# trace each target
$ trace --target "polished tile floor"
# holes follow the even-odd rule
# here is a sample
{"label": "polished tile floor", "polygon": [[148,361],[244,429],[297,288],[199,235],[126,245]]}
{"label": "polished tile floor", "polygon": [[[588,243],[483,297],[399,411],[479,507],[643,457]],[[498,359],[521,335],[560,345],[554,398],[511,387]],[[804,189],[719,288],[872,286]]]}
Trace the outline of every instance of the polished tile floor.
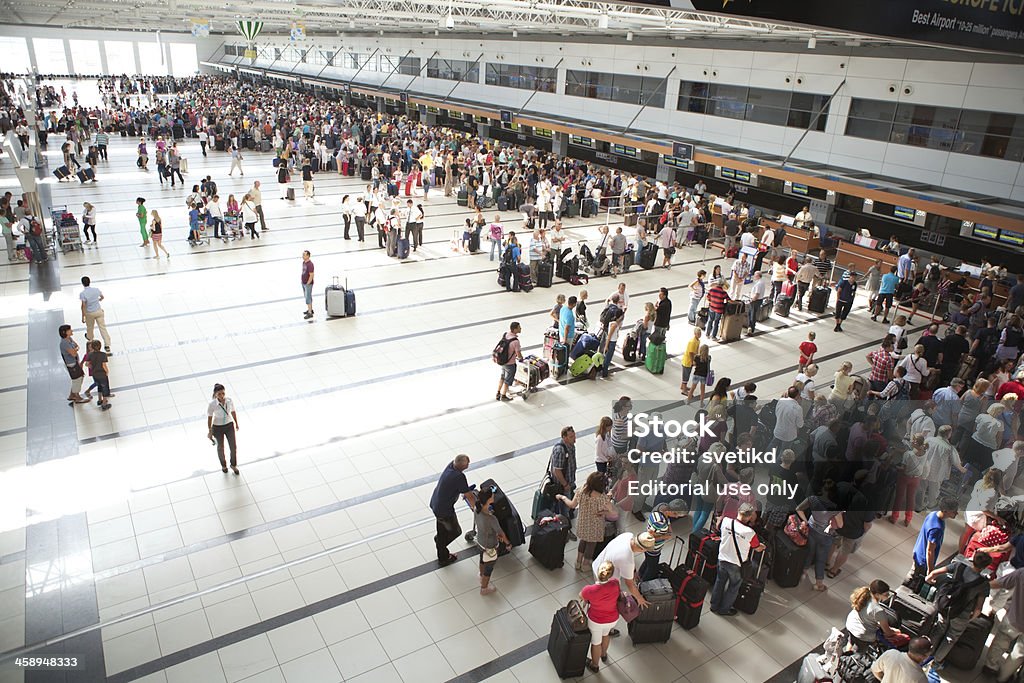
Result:
{"label": "polished tile floor", "polygon": [[[668,405],[678,401],[679,362],[671,358],[664,377],[622,366],[609,381],[548,383],[527,402],[496,403],[490,350],[510,320],[522,321],[524,345],[539,348],[555,294],[577,292],[566,283],[515,295],[498,290],[489,256],[452,253],[449,240],[469,213],[438,193],[426,205],[425,247],[404,263],[389,258],[371,242],[341,240],[340,198],[363,190],[360,180],[319,175],[315,200],[280,201],[269,156],[248,152],[245,178],[229,178],[226,155],[201,156],[197,142],[184,141],[188,187],[212,173],[224,198],[262,180],[269,231],[259,239],[190,248],[186,243],[185,188],[161,187],[155,173],[135,169],[133,143],[117,138],[94,186],[41,180],[46,205],[97,206],[100,245],[58,256],[58,284],[46,288],[25,264],[0,265],[0,655],[55,637],[67,651],[93,657],[90,671],[68,673],[65,680],[248,682],[413,681],[557,681],[544,649],[552,614],[586,583],[572,568],[573,543],[564,569],[548,572],[521,547],[497,563],[495,595],[480,597],[470,550],[454,565],[438,570],[433,560],[433,521],[427,504],[436,476],[457,452],[473,457],[470,481],[498,480],[524,515],[561,426],[576,425],[581,469],[592,467],[594,426],[620,394]],[[909,529],[876,524],[842,576],[824,593],[770,586],[756,615],[725,619],[707,613],[695,631],[676,630],[668,644],[633,647],[626,638],[615,639],[602,681],[761,682],[810,651],[846,615],[850,590],[878,577],[897,583],[908,563],[917,522]],[[777,396],[795,375],[796,346],[814,325],[826,378],[847,358],[859,369],[882,331],[857,311],[841,335],[804,313],[768,321],[766,334],[712,350],[716,374],[739,381],[758,378],[760,396]],[[115,354],[110,360],[114,409],[64,405],[65,371],[54,364],[59,321],[78,323],[78,280],[87,274],[102,291]],[[636,319],[661,286],[671,287],[676,314],[667,349],[677,355],[688,336],[686,287],[703,261],[701,249],[682,249],[672,270],[633,271],[621,278],[631,296],[628,317]],[[205,433],[205,409],[214,383],[224,383],[238,406],[241,476],[222,475]],[[133,215],[136,195],[163,216],[170,261],[142,249]],[[325,320],[321,287],[334,276],[346,278],[359,297],[356,318]],[[317,273],[317,317],[305,322],[299,280],[301,250],[311,250]],[[572,238],[596,242],[603,217],[566,222]],[[0,682],[58,680],[55,674],[25,674],[3,663]],[[597,308],[618,283],[603,277],[587,287]],[[16,188],[11,168],[2,164],[0,190]],[[510,214],[504,224],[514,230],[522,221]]]}

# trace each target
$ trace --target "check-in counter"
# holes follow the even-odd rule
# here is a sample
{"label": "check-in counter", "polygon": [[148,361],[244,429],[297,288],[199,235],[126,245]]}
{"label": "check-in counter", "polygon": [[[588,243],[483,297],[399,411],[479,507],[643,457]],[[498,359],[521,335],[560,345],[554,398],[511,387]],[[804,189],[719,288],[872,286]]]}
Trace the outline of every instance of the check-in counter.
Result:
{"label": "check-in counter", "polygon": [[839,243],[837,255],[834,261],[837,269],[846,269],[852,263],[856,272],[863,274],[878,260],[882,260],[882,274],[888,272],[890,267],[896,266],[898,256],[865,247],[849,242],[844,241]]}
{"label": "check-in counter", "polygon": [[816,255],[820,249],[820,240],[812,235],[811,231],[801,228],[793,227],[785,225],[777,221],[769,219],[762,219],[763,224],[777,231],[780,227],[785,230],[786,234],[783,241],[783,247],[791,249],[802,254],[807,254]]}
{"label": "check-in counter", "polygon": [[[950,271],[944,271],[946,279],[955,282],[962,281],[961,292],[965,298],[973,300],[975,296],[980,292],[981,280],[971,275]],[[994,307],[1005,306],[1008,298],[1009,288],[1004,284],[997,282],[993,284],[992,296]]]}

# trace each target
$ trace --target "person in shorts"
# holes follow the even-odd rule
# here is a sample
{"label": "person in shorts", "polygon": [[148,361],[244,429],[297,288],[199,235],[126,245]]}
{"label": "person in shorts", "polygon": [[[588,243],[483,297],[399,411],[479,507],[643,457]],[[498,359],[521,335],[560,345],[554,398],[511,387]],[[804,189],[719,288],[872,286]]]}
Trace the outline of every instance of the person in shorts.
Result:
{"label": "person in shorts", "polygon": [[490,507],[496,491],[495,487],[489,487],[481,490],[478,496],[474,507],[475,517],[476,541],[481,551],[479,563],[480,589],[480,595],[490,595],[497,589],[489,585],[490,580],[499,555],[499,544],[503,544],[507,549],[511,551],[511,544]]}
{"label": "person in shorts", "polygon": [[97,404],[104,410],[108,410],[111,406],[109,399],[112,395],[110,388],[107,362],[109,357],[102,349],[100,340],[91,340],[87,346],[88,351],[85,361],[88,365],[90,373],[97,387],[98,399]]}
{"label": "person in shorts", "polygon": [[303,317],[308,320],[314,317],[314,312],[312,302],[312,293],[314,281],[314,265],[311,259],[311,253],[306,249],[302,254],[302,265],[301,282],[304,294],[304,298],[307,309]]}
{"label": "person in shorts", "polygon": [[699,351],[701,345],[700,341],[702,334],[702,329],[698,326],[694,326],[693,331],[693,335],[687,344],[681,360],[682,366],[682,380],[680,388],[682,394],[687,394],[687,386],[689,383],[693,368],[694,360]]}
{"label": "person in shorts", "polygon": [[598,661],[608,663],[607,653],[612,631],[619,618],[617,603],[620,592],[618,579],[614,578],[615,566],[611,561],[605,561],[598,568],[596,575],[597,582],[584,587],[580,593],[580,598],[588,603],[587,616],[587,624],[591,634],[591,657],[587,665],[588,669],[595,673],[599,671]]}
{"label": "person in shorts", "polygon": [[508,395],[509,388],[514,384],[517,367],[517,361],[522,360],[521,344],[518,338],[522,326],[517,322],[512,322],[510,326],[510,331],[504,335],[504,339],[507,343],[507,350],[505,354],[506,363],[501,363],[501,377],[496,395],[496,400],[503,401],[511,401],[512,397]]}

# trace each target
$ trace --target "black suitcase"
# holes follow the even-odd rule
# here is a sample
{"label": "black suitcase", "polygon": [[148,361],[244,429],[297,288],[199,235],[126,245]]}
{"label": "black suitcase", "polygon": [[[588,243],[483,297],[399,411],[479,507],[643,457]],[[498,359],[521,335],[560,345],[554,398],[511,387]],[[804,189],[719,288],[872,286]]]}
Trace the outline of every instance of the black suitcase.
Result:
{"label": "black suitcase", "polygon": [[470,253],[476,253],[480,251],[480,235],[475,231],[470,233],[469,245],[469,249]]}
{"label": "black suitcase", "polygon": [[364,164],[361,169],[361,178],[363,181],[367,181],[371,180],[372,176],[372,168],[368,165]]}
{"label": "black suitcase", "polygon": [[65,165],[53,170],[53,174],[58,180],[62,180],[67,177],[71,175],[70,169]]}
{"label": "black suitcase", "polygon": [[509,279],[511,272],[511,266],[507,264],[500,264],[498,271],[498,275],[497,282],[500,288],[507,288]]}
{"label": "black suitcase", "polygon": [[553,264],[548,261],[541,261],[538,266],[538,273],[536,286],[540,287],[549,288],[553,285],[554,268]]}
{"label": "black suitcase", "polygon": [[217,137],[215,140],[215,151],[225,151],[225,139],[222,137]]}
{"label": "black suitcase", "polygon": [[563,607],[556,612],[553,618],[547,649],[557,674],[563,679],[568,678],[580,677],[584,674],[590,651],[590,631],[584,622],[580,630],[574,629],[568,615],[567,608]]}
{"label": "black suitcase", "polygon": [[637,264],[644,269],[651,269],[654,267],[658,251],[658,248],[656,244],[645,244],[637,259]]}
{"label": "black suitcase", "polygon": [[712,586],[717,576],[719,549],[721,540],[720,536],[706,529],[702,529],[689,535],[688,548],[685,565],[687,569],[697,571]]}
{"label": "black suitcase", "polygon": [[794,300],[792,297],[779,297],[775,303],[775,313],[784,317],[788,317]]}
{"label": "black suitcase", "polygon": [[499,195],[496,201],[497,210],[502,212],[508,210],[509,204],[507,196],[503,195]]}
{"label": "black suitcase", "polygon": [[644,581],[639,584],[639,589],[644,598],[650,603],[647,607],[641,610],[639,616],[628,624],[628,631],[634,645],[643,643],[666,642],[670,639],[673,623],[675,617],[676,597],[670,581],[664,578],[658,578],[648,581]]}
{"label": "black suitcase", "polygon": [[404,259],[408,258],[410,251],[410,243],[408,238],[398,238],[397,240],[396,257],[400,259]]}
{"label": "black suitcase", "polygon": [[944,661],[955,668],[965,670],[972,670],[980,659],[989,634],[992,630],[994,621],[991,617],[983,615],[970,621],[967,627],[948,654]]}
{"label": "black suitcase", "polygon": [[828,307],[828,303],[831,291],[831,288],[825,287],[816,287],[811,293],[808,305],[808,311],[814,313],[824,313]]}
{"label": "black suitcase", "polygon": [[518,291],[528,292],[531,291],[534,285],[532,279],[529,266],[525,263],[521,263],[516,266],[518,270]]}
{"label": "black suitcase", "polygon": [[93,168],[84,168],[77,172],[77,177],[82,184],[89,181],[95,181],[95,172]]}
{"label": "black suitcase", "polygon": [[749,580],[742,581],[737,597],[734,603],[734,608],[741,612],[748,614],[755,614],[765,587],[769,567],[766,563],[766,551],[754,552],[751,560],[754,564],[755,570],[754,576]]}
{"label": "black suitcase", "polygon": [[492,487],[495,491],[492,501],[491,507],[495,516],[500,522],[512,516],[513,508],[506,495],[493,479],[489,479],[480,484],[479,489],[481,491]]}
{"label": "black suitcase", "polygon": [[464,189],[459,189],[457,197],[457,205],[463,207],[468,206],[468,191]]}
{"label": "black suitcase", "polygon": [[701,615],[705,598],[710,588],[709,584],[697,572],[690,570],[683,564],[678,564],[685,543],[681,538],[676,537],[667,563],[661,563],[658,568],[660,576],[669,580],[676,595],[675,620],[683,628],[689,630],[699,625]]}
{"label": "black suitcase", "polygon": [[294,188],[290,187],[286,189],[286,199],[291,201],[295,201],[295,192]]}
{"label": "black suitcase", "polygon": [[557,343],[552,348],[552,375],[557,379],[568,370],[568,360],[569,348],[567,344]]}
{"label": "black suitcase", "polygon": [[558,516],[556,521],[551,521],[542,525],[536,525],[531,535],[528,552],[546,568],[552,570],[558,569],[564,565],[564,554],[570,528],[570,523],[564,517]]}
{"label": "black suitcase", "polygon": [[807,545],[801,546],[796,545],[783,531],[779,530],[775,536],[772,568],[771,575],[776,584],[784,588],[796,587],[800,583],[804,570],[804,566],[809,549]]}
{"label": "black suitcase", "polygon": [[907,587],[900,585],[895,591],[886,606],[898,617],[903,631],[915,636],[930,636],[935,626],[937,619],[937,609],[934,603],[929,602],[912,591]]}
{"label": "black suitcase", "polygon": [[633,363],[637,361],[638,337],[631,331],[626,337],[622,347],[622,354],[624,362]]}

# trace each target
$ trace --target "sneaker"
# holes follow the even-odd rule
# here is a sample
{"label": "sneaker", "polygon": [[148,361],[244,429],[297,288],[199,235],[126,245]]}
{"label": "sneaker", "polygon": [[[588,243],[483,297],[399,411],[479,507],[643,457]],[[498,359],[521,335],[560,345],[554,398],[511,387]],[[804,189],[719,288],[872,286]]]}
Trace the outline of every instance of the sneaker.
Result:
{"label": "sneaker", "polygon": [[731,616],[735,616],[739,612],[734,608],[730,608],[729,610],[722,612],[715,612],[720,616],[726,617]]}
{"label": "sneaker", "polygon": [[448,557],[442,560],[438,560],[438,565],[442,567],[447,566],[456,562],[458,558],[455,555],[451,554]]}

